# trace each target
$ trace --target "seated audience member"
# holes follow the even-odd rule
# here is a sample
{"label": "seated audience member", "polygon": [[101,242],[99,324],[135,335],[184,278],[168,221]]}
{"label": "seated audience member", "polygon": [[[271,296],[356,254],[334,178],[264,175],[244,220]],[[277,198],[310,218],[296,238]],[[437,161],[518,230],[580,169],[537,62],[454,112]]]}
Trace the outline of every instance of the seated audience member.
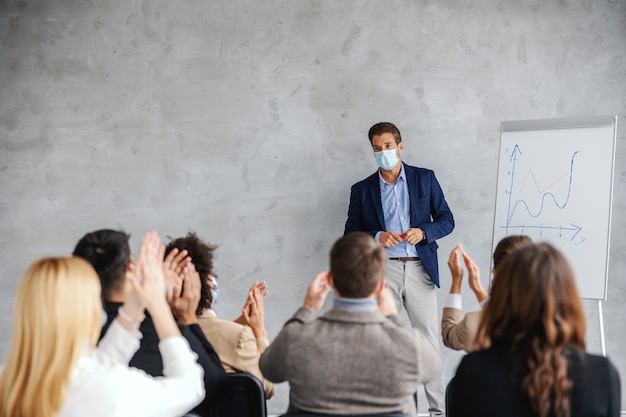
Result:
{"label": "seated audience member", "polygon": [[[102,329],[103,336],[108,332],[109,326],[118,314],[124,311],[119,309],[132,291],[131,282],[128,278],[132,273],[133,269],[128,241],[129,235],[123,232],[104,229],[86,234],[76,245],[73,254],[90,262],[100,277],[102,289],[103,306],[108,318]],[[206,397],[193,411],[202,415],[207,415],[220,400],[225,374],[215,351],[204,335],[195,318],[195,313],[199,297],[196,292],[200,285],[199,277],[191,264],[181,268],[179,272],[184,278],[185,285],[182,296],[179,291],[169,291],[168,301],[177,321],[181,333],[197,356],[197,360],[204,370],[204,377]],[[139,348],[130,360],[130,365],[144,371],[153,376],[161,376],[164,372],[164,366],[159,346],[159,338],[151,315],[147,313],[139,328],[142,335]],[[161,267],[163,270],[163,259],[161,259]]]}
{"label": "seated audience member", "polygon": [[[461,288],[463,273],[459,252],[468,271],[468,282],[482,308],[488,300],[489,295],[482,286],[480,280],[479,268],[459,244],[451,252],[448,263],[452,278],[450,292],[447,297],[442,316],[442,336],[444,345],[452,349],[470,351],[474,350],[473,344],[482,315],[482,311],[475,311],[464,314],[462,309]],[[512,235],[504,238],[499,242],[494,251],[492,277],[496,278],[496,268],[505,256],[521,246],[533,242],[527,235]]]}
{"label": "seated audience member", "polygon": [[[387,256],[384,248],[380,247],[371,236],[363,232],[352,232],[337,240],[330,251],[330,272],[320,272],[308,287],[303,306],[288,320],[279,334],[260,358],[260,369],[267,378],[276,383],[287,381],[291,387],[289,413],[304,412],[326,414],[354,415],[399,412],[416,417],[416,404],[413,396],[417,385],[436,377],[441,370],[441,359],[438,351],[419,330],[411,328],[398,317],[396,305],[384,279]],[[333,308],[316,319],[315,314],[323,305],[328,293],[333,288],[335,293]]]}
{"label": "seated audience member", "polygon": [[[165,288],[159,237],[151,232],[144,239],[136,268],[128,278],[134,287],[106,335],[96,347],[103,317],[101,302],[101,288],[97,274],[89,263],[79,258],[43,258],[32,264],[25,273],[20,283],[15,303],[13,332],[9,354],[0,374],[0,417],[57,417],[90,416],[101,417],[180,416],[204,398],[201,367],[195,363],[195,357],[176,325],[164,296]],[[139,346],[139,325],[145,309],[150,313],[161,342],[159,346],[165,363],[165,375],[159,379],[128,366],[128,361]]]}
{"label": "seated audience member", "polygon": [[572,268],[562,253],[548,243],[525,245],[507,256],[497,268],[497,277],[493,282],[490,300],[484,310],[476,340],[477,347],[482,350],[470,353],[463,358],[457,370],[448,410],[453,416],[500,417],[617,417],[620,413],[620,379],[615,366],[605,357],[585,353],[585,316]]}
{"label": "seated audience member", "polygon": [[167,245],[166,250],[167,257],[171,257],[172,253],[187,253],[200,275],[201,286],[200,299],[196,313],[199,317],[199,324],[207,338],[215,349],[225,370],[229,372],[242,372],[249,373],[259,378],[262,383],[268,400],[274,395],[274,384],[264,378],[259,369],[259,358],[269,344],[264,323],[264,298],[267,293],[265,283],[255,283],[250,290],[246,303],[239,318],[233,321],[219,319],[211,308],[219,293],[213,270],[213,251],[217,248],[204,242],[194,233],[189,233],[187,236],[174,240]]}

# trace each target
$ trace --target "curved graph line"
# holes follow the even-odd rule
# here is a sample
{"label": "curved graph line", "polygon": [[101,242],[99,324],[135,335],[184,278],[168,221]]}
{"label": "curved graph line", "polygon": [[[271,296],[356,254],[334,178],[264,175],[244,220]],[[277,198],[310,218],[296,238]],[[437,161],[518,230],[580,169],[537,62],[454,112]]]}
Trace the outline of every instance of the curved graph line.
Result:
{"label": "curved graph line", "polygon": [[531,217],[536,218],[540,216],[543,211],[545,201],[547,197],[551,197],[554,203],[559,209],[563,209],[567,204],[569,200],[571,191],[572,182],[573,174],[573,170],[574,160],[576,155],[579,151],[573,153],[570,164],[569,181],[567,195],[564,202],[561,204],[558,203],[556,198],[553,193],[547,192],[542,195],[541,201],[541,205],[538,212],[535,214],[532,213],[525,200],[519,199],[514,203],[512,210],[511,209],[507,218],[507,226],[509,226],[511,222],[513,216],[519,205],[522,204],[528,213]]}

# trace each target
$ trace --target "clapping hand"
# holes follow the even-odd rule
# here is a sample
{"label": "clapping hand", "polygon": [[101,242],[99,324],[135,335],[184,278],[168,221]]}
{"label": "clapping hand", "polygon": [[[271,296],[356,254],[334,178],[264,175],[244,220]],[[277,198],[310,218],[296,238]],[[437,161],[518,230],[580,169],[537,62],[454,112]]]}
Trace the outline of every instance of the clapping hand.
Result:
{"label": "clapping hand", "polygon": [[378,297],[378,309],[384,316],[388,316],[394,314],[398,314],[398,310],[392,294],[390,290],[386,286],[380,293]]}
{"label": "clapping hand", "polygon": [[243,322],[250,327],[257,338],[260,337],[267,337],[267,333],[264,326],[264,299],[267,294],[266,290],[261,290],[266,288],[266,285],[261,285],[256,284],[250,291],[246,303],[242,309]]}
{"label": "clapping hand", "polygon": [[303,306],[314,312],[318,311],[323,305],[328,293],[332,288],[330,281],[330,276],[328,270],[317,274],[307,289]]}
{"label": "clapping hand", "polygon": [[183,279],[182,284],[182,293],[179,291],[174,291],[170,303],[174,315],[179,323],[186,325],[193,324],[199,322],[196,313],[201,295],[201,281],[199,273],[197,272],[193,263],[188,263],[182,270]]}
{"label": "clapping hand", "polygon": [[179,294],[181,293],[183,283],[185,267],[191,262],[191,258],[186,250],[179,251],[179,248],[173,248],[164,259],[163,264],[166,282],[166,298],[171,305],[173,295],[174,293]]}

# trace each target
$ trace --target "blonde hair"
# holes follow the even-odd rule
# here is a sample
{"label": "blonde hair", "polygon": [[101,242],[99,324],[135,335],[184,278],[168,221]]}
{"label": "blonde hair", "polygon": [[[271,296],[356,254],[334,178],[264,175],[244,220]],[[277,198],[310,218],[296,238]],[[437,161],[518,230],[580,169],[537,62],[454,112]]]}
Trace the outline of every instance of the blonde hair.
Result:
{"label": "blonde hair", "polygon": [[97,274],[89,263],[79,258],[44,258],[35,262],[27,269],[19,285],[14,311],[13,332],[8,356],[0,377],[0,417],[51,417],[57,414],[64,402],[72,371],[81,355],[86,351],[94,348],[99,337],[101,306],[100,299],[101,289]]}

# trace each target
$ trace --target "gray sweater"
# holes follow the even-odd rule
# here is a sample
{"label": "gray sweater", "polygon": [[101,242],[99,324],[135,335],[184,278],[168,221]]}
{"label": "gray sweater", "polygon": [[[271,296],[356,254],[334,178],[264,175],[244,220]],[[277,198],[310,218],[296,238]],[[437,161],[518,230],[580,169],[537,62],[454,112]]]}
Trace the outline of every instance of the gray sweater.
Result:
{"label": "gray sweater", "polygon": [[287,381],[290,385],[290,399],[289,412],[301,411],[331,414],[369,414],[399,411],[412,416],[417,414],[413,395],[416,391],[418,383],[428,381],[436,376],[441,370],[440,354],[421,332],[408,326],[396,314],[386,317],[377,311],[353,311],[333,309],[316,319],[314,312],[301,307],[287,323],[260,359],[260,370],[267,379],[276,383]]}

